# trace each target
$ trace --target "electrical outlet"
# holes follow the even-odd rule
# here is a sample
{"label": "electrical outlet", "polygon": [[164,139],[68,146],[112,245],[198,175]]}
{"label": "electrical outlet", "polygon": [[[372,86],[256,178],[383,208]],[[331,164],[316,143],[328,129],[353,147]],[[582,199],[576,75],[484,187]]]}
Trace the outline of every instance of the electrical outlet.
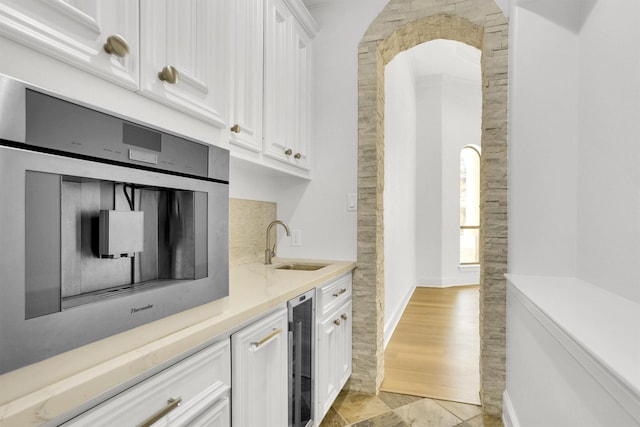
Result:
{"label": "electrical outlet", "polygon": [[291,245],[296,247],[300,247],[302,245],[302,241],[301,230],[297,229],[293,229],[295,230],[292,230],[292,238]]}

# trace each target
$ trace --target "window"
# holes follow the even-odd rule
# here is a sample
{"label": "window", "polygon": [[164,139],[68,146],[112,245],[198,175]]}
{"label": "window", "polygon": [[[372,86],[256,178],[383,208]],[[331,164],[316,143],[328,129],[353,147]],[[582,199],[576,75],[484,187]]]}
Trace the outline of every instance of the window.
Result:
{"label": "window", "polygon": [[460,265],[471,265],[479,263],[480,217],[480,148],[472,145],[464,147],[461,151],[460,158]]}

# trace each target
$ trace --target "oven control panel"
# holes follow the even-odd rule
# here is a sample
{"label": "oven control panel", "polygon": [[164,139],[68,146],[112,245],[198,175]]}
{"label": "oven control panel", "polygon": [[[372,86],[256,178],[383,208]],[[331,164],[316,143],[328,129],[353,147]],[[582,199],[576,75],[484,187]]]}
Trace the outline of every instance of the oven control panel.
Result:
{"label": "oven control panel", "polygon": [[211,150],[222,150],[215,147],[196,142],[130,122],[126,120],[32,90],[27,88],[26,97],[26,144],[76,154],[102,160],[120,162],[201,177],[210,177],[209,170]]}

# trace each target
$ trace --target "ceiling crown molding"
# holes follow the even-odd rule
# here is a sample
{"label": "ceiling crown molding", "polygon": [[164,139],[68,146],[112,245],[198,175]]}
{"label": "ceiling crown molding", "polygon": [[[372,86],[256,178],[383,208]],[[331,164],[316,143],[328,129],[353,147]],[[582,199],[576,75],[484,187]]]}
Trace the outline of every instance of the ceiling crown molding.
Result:
{"label": "ceiling crown molding", "polygon": [[303,0],[307,8],[311,9],[328,5],[338,3],[343,1],[345,0]]}
{"label": "ceiling crown molding", "polygon": [[300,23],[309,36],[312,38],[316,36],[319,30],[319,26],[309,12],[308,8],[309,6],[301,0],[283,0]]}

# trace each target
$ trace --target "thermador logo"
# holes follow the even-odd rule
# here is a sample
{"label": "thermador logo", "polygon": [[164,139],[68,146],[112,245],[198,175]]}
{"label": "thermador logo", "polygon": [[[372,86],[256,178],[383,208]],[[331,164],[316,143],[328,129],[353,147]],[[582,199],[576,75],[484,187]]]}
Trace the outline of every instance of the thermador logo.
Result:
{"label": "thermador logo", "polygon": [[131,308],[131,314],[134,314],[141,311],[149,309],[153,307],[153,304],[148,304],[147,306],[135,308]]}

